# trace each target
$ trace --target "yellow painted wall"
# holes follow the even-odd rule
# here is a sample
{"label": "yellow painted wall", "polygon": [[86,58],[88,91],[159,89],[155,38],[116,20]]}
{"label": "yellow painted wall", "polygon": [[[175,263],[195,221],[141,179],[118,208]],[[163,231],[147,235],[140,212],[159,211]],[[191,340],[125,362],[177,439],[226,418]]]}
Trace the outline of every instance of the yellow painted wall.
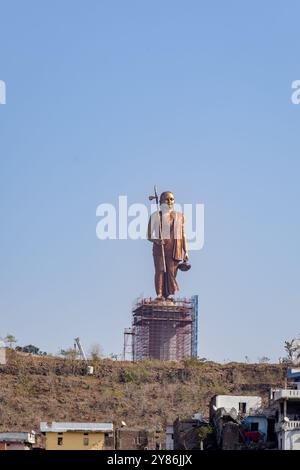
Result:
{"label": "yellow painted wall", "polygon": [[[89,432],[88,436],[84,436],[84,432],[70,432],[72,431],[62,433],[63,440],[63,444],[59,446],[57,445],[58,439],[58,433],[54,432],[46,432],[46,450],[102,450],[104,446],[104,432]],[[89,445],[84,447],[83,442],[84,437],[89,437]]]}

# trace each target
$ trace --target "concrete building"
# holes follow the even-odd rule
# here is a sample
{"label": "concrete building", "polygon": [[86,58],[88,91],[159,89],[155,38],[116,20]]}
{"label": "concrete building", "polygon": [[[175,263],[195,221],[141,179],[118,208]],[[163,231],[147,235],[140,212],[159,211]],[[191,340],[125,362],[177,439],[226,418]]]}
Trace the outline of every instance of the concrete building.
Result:
{"label": "concrete building", "polygon": [[35,445],[35,433],[33,432],[30,433],[26,432],[0,432],[0,451],[21,450],[31,450],[34,443]]}
{"label": "concrete building", "polygon": [[122,427],[115,430],[115,450],[154,450],[160,448],[160,431],[153,429],[131,428],[126,427]]}
{"label": "concrete building", "polygon": [[213,426],[215,435],[217,448],[223,450],[237,450],[241,449],[243,440],[242,435],[242,429],[237,413],[236,409],[234,408],[227,412],[224,407],[219,407],[221,408],[212,409],[211,416],[211,422]]}
{"label": "concrete building", "polygon": [[271,389],[271,401],[276,409],[276,417],[275,430],[277,434],[278,442],[278,448],[284,450],[300,450],[300,368],[295,368],[293,369],[288,369],[287,376],[288,381],[286,381],[285,389]]}
{"label": "concrete building", "polygon": [[46,436],[46,450],[107,450],[114,449],[114,444],[113,423],[81,423],[59,422],[53,422],[49,424],[45,422],[40,422],[40,431]]}
{"label": "concrete building", "polygon": [[[174,422],[173,427],[173,440],[174,450],[198,450],[203,448],[203,442],[201,442],[200,434],[200,430],[206,428],[210,430],[209,423],[204,419],[203,419],[201,414],[199,412],[190,418],[185,419],[181,419],[177,418]],[[209,447],[208,439],[205,439],[204,449],[207,443]]]}
{"label": "concrete building", "polygon": [[262,406],[262,401],[261,397],[255,396],[250,396],[220,395],[216,395],[211,399],[210,406],[210,417],[211,419],[217,409],[224,408],[227,413],[231,412],[233,408],[236,410],[237,414],[241,416],[252,413],[256,410]]}
{"label": "concrete building", "polygon": [[[224,450],[241,450],[245,445],[247,440],[260,440],[260,434],[258,430],[259,423],[265,432],[262,420],[258,419],[254,422],[250,417],[248,424],[246,421],[246,430],[242,424],[243,420],[250,415],[254,415],[258,409],[262,407],[262,399],[258,396],[232,395],[216,395],[211,399],[210,406],[210,420],[213,424],[218,448]],[[267,424],[266,417],[263,421]],[[250,431],[255,428],[256,430]]]}

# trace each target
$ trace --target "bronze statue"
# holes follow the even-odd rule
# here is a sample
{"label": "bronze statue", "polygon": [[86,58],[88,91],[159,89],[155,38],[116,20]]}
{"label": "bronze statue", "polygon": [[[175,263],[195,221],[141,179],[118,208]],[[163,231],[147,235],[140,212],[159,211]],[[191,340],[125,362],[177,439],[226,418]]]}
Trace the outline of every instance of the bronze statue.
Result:
{"label": "bronze statue", "polygon": [[149,200],[156,199],[157,207],[157,211],[151,215],[148,225],[148,240],[153,243],[153,254],[155,270],[155,287],[157,296],[157,300],[163,300],[169,298],[175,294],[179,289],[176,279],[177,271],[183,265],[182,270],[187,270],[191,267],[187,262],[188,258],[188,254],[186,238],[184,228],[184,214],[174,211],[174,205],[175,199],[172,192],[166,191],[161,194],[159,200],[160,208],[159,210],[157,190],[155,186],[155,196],[150,196]]}

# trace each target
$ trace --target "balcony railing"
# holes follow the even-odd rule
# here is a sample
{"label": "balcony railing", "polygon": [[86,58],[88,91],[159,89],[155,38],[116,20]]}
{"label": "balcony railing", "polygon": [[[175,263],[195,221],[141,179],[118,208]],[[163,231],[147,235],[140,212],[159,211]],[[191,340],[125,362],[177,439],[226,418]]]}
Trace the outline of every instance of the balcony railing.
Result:
{"label": "balcony railing", "polygon": [[275,431],[277,432],[283,430],[289,430],[300,429],[300,420],[294,421],[296,420],[289,420],[288,422],[284,421],[275,424]]}
{"label": "balcony railing", "polygon": [[300,390],[296,389],[279,389],[274,392],[274,400],[277,400],[285,398],[290,399],[299,399],[300,401]]}

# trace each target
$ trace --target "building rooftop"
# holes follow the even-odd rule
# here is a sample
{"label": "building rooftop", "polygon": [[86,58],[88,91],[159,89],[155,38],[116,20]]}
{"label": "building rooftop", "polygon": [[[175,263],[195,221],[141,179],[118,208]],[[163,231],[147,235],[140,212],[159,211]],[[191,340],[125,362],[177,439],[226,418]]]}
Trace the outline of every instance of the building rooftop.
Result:
{"label": "building rooftop", "polygon": [[260,396],[252,395],[237,395],[229,394],[225,395],[217,394],[218,395],[214,395],[213,398],[236,398],[241,399],[239,398],[246,399],[253,399],[255,398],[261,400],[261,398]]}
{"label": "building rooftop", "polygon": [[77,432],[109,432],[113,431],[113,423],[102,423],[80,422],[52,422],[51,424],[46,422],[40,422],[40,428],[41,432],[66,432],[70,431]]}
{"label": "building rooftop", "polygon": [[296,381],[300,380],[300,368],[288,368],[287,373],[287,378],[296,380]]}
{"label": "building rooftop", "polygon": [[0,432],[0,442],[20,442],[35,443],[35,433],[21,432]]}

